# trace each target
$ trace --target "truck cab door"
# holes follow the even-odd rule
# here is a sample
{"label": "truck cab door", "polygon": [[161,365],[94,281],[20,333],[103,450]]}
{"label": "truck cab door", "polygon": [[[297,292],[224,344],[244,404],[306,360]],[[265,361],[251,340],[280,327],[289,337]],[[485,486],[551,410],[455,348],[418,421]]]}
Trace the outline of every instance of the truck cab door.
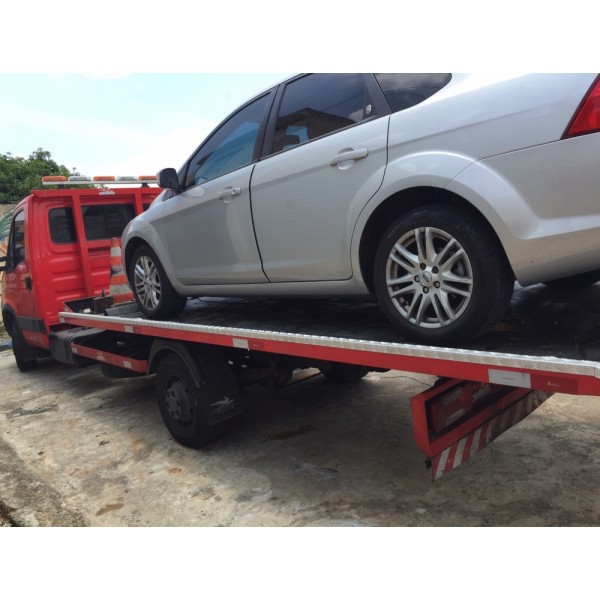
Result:
{"label": "truck cab door", "polygon": [[37,307],[34,291],[34,284],[31,273],[29,256],[26,221],[26,209],[17,212],[14,216],[9,237],[6,269],[4,275],[2,306],[9,306],[12,310],[16,323],[19,327],[26,343],[36,346],[47,346],[44,334],[45,329]]}

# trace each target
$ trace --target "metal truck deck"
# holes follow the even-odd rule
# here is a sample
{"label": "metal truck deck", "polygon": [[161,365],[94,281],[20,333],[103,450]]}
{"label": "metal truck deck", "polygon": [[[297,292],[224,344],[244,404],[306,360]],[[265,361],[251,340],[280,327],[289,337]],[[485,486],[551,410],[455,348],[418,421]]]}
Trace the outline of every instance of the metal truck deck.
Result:
{"label": "metal truck deck", "polygon": [[600,285],[577,291],[562,291],[541,285],[525,289],[517,288],[508,312],[491,332],[459,348],[438,348],[407,343],[392,329],[375,304],[367,300],[269,299],[204,298],[191,300],[178,320],[166,322],[149,320],[139,313],[135,304],[124,305],[110,311],[109,315],[61,312],[61,321],[69,324],[158,337],[357,364],[386,369],[393,369],[539,390],[600,396]]}

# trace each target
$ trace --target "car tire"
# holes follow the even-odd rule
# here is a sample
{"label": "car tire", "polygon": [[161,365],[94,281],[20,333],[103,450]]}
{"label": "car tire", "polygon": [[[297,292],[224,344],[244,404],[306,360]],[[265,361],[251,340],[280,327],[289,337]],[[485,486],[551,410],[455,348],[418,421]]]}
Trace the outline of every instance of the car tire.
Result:
{"label": "car tire", "polygon": [[422,344],[455,345],[480,335],[488,329],[501,317],[510,301],[514,286],[514,277],[499,242],[472,212],[461,207],[444,205],[428,205],[408,211],[393,222],[380,240],[374,260],[374,286],[379,304],[386,316],[407,339]]}
{"label": "car tire", "polygon": [[564,290],[573,290],[582,289],[593,285],[600,281],[600,270],[595,270],[589,272],[545,282],[544,285],[553,288]]}
{"label": "car tire", "polygon": [[182,311],[186,303],[186,299],[177,293],[170,282],[160,261],[152,249],[146,245],[142,245],[135,250],[129,265],[129,281],[138,306],[145,315],[152,319],[166,319],[174,317]]}

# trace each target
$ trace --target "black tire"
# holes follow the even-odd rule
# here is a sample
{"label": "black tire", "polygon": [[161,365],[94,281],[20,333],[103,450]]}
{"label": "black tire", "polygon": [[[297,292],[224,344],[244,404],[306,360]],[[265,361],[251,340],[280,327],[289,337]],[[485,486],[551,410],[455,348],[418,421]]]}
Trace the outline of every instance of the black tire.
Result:
{"label": "black tire", "polygon": [[378,302],[387,317],[405,337],[417,343],[440,345],[455,345],[482,334],[502,316],[510,301],[514,286],[514,280],[503,250],[489,229],[469,211],[461,207],[442,205],[428,205],[413,210],[399,217],[386,231],[377,248],[374,264],[374,284]]}
{"label": "black tire", "polygon": [[600,281],[600,270],[596,270],[546,282],[543,283],[547,286],[558,289],[565,290],[575,290],[589,287]]}
{"label": "black tire", "polygon": [[178,294],[171,284],[160,261],[152,249],[145,244],[136,249],[129,264],[128,277],[136,301],[142,312],[151,319],[168,319],[176,316],[182,311],[186,304],[186,299]]}
{"label": "black tire", "polygon": [[370,371],[368,368],[360,365],[347,364],[343,363],[332,363],[322,366],[319,370],[330,381],[341,384],[347,384],[356,382],[364,378]]}
{"label": "black tire", "polygon": [[28,357],[31,353],[31,352],[21,333],[20,329],[16,323],[12,322],[7,324],[7,329],[12,339],[12,349],[18,369],[23,372],[34,369],[37,365],[37,359]]}
{"label": "black tire", "polygon": [[214,440],[222,430],[221,423],[209,424],[204,407],[201,389],[197,386],[184,361],[172,352],[162,359],[158,367],[156,381],[156,391],[160,413],[168,429],[175,440],[186,447],[199,448]]}

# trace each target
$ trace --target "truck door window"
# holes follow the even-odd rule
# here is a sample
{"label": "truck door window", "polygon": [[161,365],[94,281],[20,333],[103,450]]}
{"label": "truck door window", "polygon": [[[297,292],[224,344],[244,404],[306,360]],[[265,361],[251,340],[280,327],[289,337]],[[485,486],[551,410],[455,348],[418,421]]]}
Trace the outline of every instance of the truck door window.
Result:
{"label": "truck door window", "polygon": [[10,237],[9,250],[9,260],[10,270],[14,269],[19,264],[25,260],[25,218],[24,211],[20,211],[15,217],[13,221],[12,230]]}

